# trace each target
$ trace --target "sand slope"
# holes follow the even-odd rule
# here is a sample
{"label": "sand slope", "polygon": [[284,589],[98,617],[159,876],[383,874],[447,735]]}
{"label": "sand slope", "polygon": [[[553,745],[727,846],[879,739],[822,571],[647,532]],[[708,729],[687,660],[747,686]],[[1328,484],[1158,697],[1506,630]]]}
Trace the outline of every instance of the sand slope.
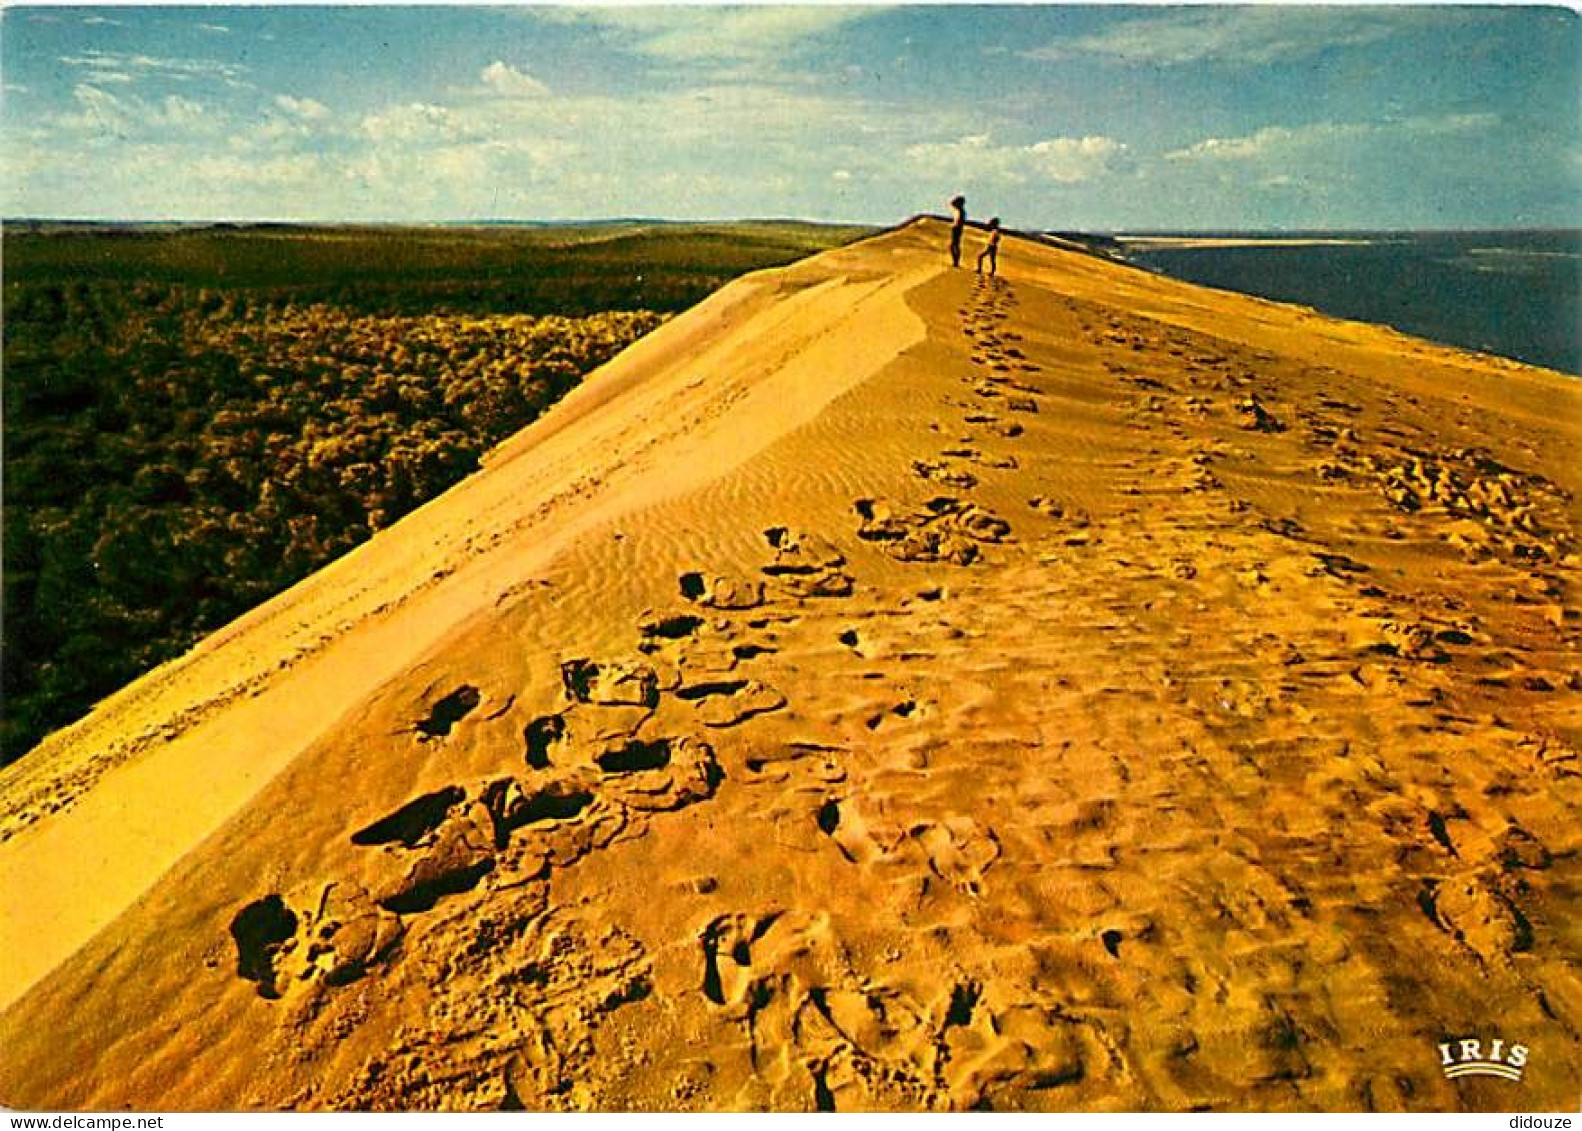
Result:
{"label": "sand slope", "polygon": [[[1535,1108],[1571,1106],[1582,1083],[1578,618],[1572,592],[1582,386],[1569,378],[1270,303],[1186,286],[1068,251],[1008,240],[999,283],[947,269],[942,227],[928,222],[737,283],[624,354],[450,494],[117,697],[1,777],[0,1100],[15,1106],[172,1108]],[[1528,1045],[1523,1081],[1442,1077],[1437,1043],[1468,1035]]]}

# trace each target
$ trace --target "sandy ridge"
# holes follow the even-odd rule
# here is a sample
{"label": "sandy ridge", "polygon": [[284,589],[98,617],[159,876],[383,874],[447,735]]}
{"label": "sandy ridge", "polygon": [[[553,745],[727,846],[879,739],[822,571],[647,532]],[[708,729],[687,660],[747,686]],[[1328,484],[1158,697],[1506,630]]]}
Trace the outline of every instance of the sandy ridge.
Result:
{"label": "sandy ridge", "polygon": [[[847,279],[793,268],[743,278],[692,312],[689,326],[667,327],[602,369],[540,422],[492,453],[483,472],[451,492],[452,506],[431,505],[133,685],[0,776],[7,842],[0,846],[0,891],[29,894],[30,914],[6,918],[0,940],[0,1003],[11,1000],[86,938],[257,790],[338,715],[349,698],[404,669],[470,612],[487,609],[588,524],[731,466],[840,388],[800,380],[803,366],[818,363],[822,324],[859,318],[896,326],[900,337],[874,336],[867,348],[880,355],[903,346],[916,327],[871,313],[914,279]],[[746,338],[779,341],[772,356],[692,349],[700,326],[717,335],[744,326]],[[624,395],[625,411],[595,418],[612,388]],[[696,448],[686,459],[664,449],[679,442]],[[82,852],[83,844],[105,844],[102,856]],[[577,434],[564,430],[587,417],[592,423]],[[798,331],[781,337],[788,320],[801,320]],[[711,374],[708,386],[680,370]],[[71,818],[36,824],[56,812]],[[95,790],[112,770],[119,778]]]}
{"label": "sandy ridge", "polygon": [[[1519,1094],[1538,1106],[1575,1096],[1582,1026],[1575,909],[1582,788],[1577,754],[1576,382],[1011,240],[1001,283],[939,269],[943,230],[926,222],[771,277],[756,319],[700,318],[635,366],[599,383],[553,427],[618,449],[629,480],[582,483],[575,461],[545,475],[583,496],[480,551],[503,564],[495,587],[453,600],[445,632],[377,687],[343,686],[333,723],[121,914],[0,1018],[0,1093],[56,1106],[779,1109],[1081,1108],[1502,1109],[1508,1082],[1443,1077],[1435,1042],[1497,1024],[1536,1049]],[[503,450],[481,479],[517,466],[549,467],[545,438]],[[567,531],[542,562],[522,547],[545,529]],[[494,504],[504,530],[526,507],[509,492]]]}

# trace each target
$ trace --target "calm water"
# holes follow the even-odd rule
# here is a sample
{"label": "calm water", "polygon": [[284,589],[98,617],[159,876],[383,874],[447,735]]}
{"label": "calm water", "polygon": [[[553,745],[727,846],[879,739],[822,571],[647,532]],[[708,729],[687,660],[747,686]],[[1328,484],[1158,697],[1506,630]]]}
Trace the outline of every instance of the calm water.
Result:
{"label": "calm water", "polygon": [[1123,240],[1125,255],[1134,262],[1187,281],[1307,305],[1339,317],[1385,324],[1417,336],[1582,375],[1582,231],[1355,234],[1334,232],[1332,238],[1354,241],[1344,245],[1211,247],[1207,248],[1147,246]]}

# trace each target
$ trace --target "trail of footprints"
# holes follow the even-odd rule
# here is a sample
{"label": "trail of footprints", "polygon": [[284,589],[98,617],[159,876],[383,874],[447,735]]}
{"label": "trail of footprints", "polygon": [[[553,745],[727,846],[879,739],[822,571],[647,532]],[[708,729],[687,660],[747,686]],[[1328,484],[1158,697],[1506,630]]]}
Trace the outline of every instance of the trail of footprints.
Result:
{"label": "trail of footprints", "polygon": [[[763,531],[766,558],[758,579],[695,570],[678,577],[678,596],[694,610],[641,616],[635,656],[611,659],[573,658],[560,665],[561,704],[521,723],[518,771],[427,791],[348,835],[364,865],[351,875],[266,895],[241,908],[229,924],[238,974],[270,1001],[340,989],[401,961],[403,943],[418,924],[465,897],[469,908],[489,908],[514,891],[532,893],[513,933],[539,939],[552,917],[543,896],[549,874],[640,830],[645,821],[712,797],[725,776],[712,736],[786,707],[783,695],[741,668],[775,649],[767,629],[796,620],[800,606],[851,596],[856,583],[843,552],[822,536],[784,526]],[[850,862],[906,861],[966,895],[974,894],[1000,849],[992,834],[965,818],[900,822],[865,810],[852,791],[842,747],[795,742],[760,749],[741,760],[746,785],[814,784],[805,822]],[[971,564],[982,546],[1006,539],[1009,526],[980,506],[940,497],[915,513],[896,515],[867,499],[855,505],[859,537],[877,543],[898,560]],[[419,1103],[425,1096],[455,1101],[420,1065],[434,1039],[404,1029],[405,1037],[361,1084],[335,1101],[364,1105]],[[553,1096],[570,1063],[564,1049],[548,1059],[555,1071],[527,1072],[521,1051],[500,1050],[474,1066],[466,1097],[483,1105]],[[877,1063],[849,1039],[808,1068],[799,1021],[796,1030],[759,1037],[785,1061],[798,1048],[802,1084],[843,1091]],[[463,683],[435,699],[409,730],[415,742],[445,742],[464,718],[516,718],[521,710],[512,700],[489,711],[478,688]],[[706,998],[731,1008],[719,983],[718,920],[704,927],[700,942]],[[815,984],[798,991],[791,1016],[812,1000],[850,1019],[846,992]],[[643,962],[620,963],[618,984],[639,978]],[[387,1067],[404,1056],[418,1067],[398,1073]],[[561,925],[567,932],[591,929],[572,917]],[[447,1009],[466,1015],[472,1007],[453,1002]],[[913,705],[901,703],[894,717],[910,715]],[[587,1009],[577,1024],[592,1030]]]}
{"label": "trail of footprints", "polygon": [[[722,775],[706,730],[729,727],[784,704],[774,692],[752,680],[730,680],[674,687],[669,694],[688,704],[701,731],[667,728],[660,718],[661,692],[655,669],[638,661],[598,662],[578,658],[561,665],[565,702],[560,711],[530,720],[522,731],[520,772],[452,785],[416,797],[349,836],[352,844],[366,850],[358,875],[328,881],[302,896],[273,893],[240,909],[231,924],[239,971],[264,997],[277,998],[299,983],[321,980],[331,986],[354,981],[390,957],[413,916],[422,916],[446,898],[492,885],[497,888],[543,879],[552,867],[568,867],[588,852],[607,845],[653,814],[681,808],[712,796]],[[460,721],[459,703],[478,704],[477,690],[466,686],[442,698],[418,732],[434,735],[425,724],[437,717]]]}
{"label": "trail of footprints", "polygon": [[[355,874],[268,894],[239,909],[230,923],[237,973],[267,999],[289,999],[317,986],[332,992],[400,962],[408,933],[460,899],[470,908],[495,907],[504,893],[532,893],[512,935],[540,937],[551,918],[543,896],[550,873],[640,830],[646,821],[713,797],[726,774],[712,737],[787,706],[780,692],[741,669],[774,648],[765,629],[797,619],[799,605],[849,597],[857,586],[844,553],[824,537],[785,526],[763,531],[766,560],[757,579],[693,570],[678,577],[678,595],[693,611],[644,614],[635,655],[611,659],[571,658],[560,665],[562,703],[554,710],[522,721],[516,771],[427,791],[348,836],[361,855]],[[758,975],[750,955],[785,934],[801,913],[771,911],[758,919],[737,914],[710,921],[699,934],[704,996],[724,1010],[742,1010],[744,1000],[782,1010],[781,1031],[753,1038],[781,1059],[784,1080],[796,1049],[799,1084],[826,1098],[860,1084],[872,1099],[886,1088],[900,1088],[893,1101],[937,1106],[939,1079],[912,1078],[872,1054],[874,990],[848,969],[830,986],[818,977],[776,996],[763,982],[796,978],[783,972]],[[855,865],[888,860],[925,873],[970,898],[1001,851],[994,834],[966,817],[908,821],[872,808],[854,787],[842,747],[792,742],[754,750],[739,768],[745,785],[811,786],[803,826]],[[944,494],[912,510],[865,498],[854,503],[855,535],[899,561],[969,565],[1010,536],[1009,524],[979,505]],[[982,287],[975,317],[986,374],[974,393],[984,405],[963,422],[999,438],[1016,438],[1023,429],[992,411],[1036,412],[1036,394],[1007,375],[1015,367],[1034,369],[993,325],[1013,300],[1000,284]],[[476,1064],[470,1101],[506,1104],[524,1088],[551,1095],[567,1064],[565,1049],[549,1059],[558,1071],[527,1071],[521,1050]],[[468,716],[517,718],[522,709],[511,700],[488,711],[478,688],[462,683],[436,698],[410,728],[414,742],[444,742]],[[987,455],[968,437],[913,471],[944,486],[970,491],[978,478],[960,469],[1003,470],[1017,466],[1012,455]],[[404,1074],[377,1071],[342,1099],[372,1104],[396,1094],[409,1103],[437,1086],[418,1068]],[[961,1003],[981,992],[959,990],[936,1033],[972,1027]],[[828,1041],[806,1040],[807,1010],[825,1018]],[[414,1061],[428,1039],[414,1031],[394,1051]],[[1000,1048],[980,1009],[981,1046]],[[753,1005],[746,1019],[756,1031],[770,1025]],[[629,976],[644,965],[636,958],[618,965]],[[903,701],[890,717],[904,720],[914,707]]]}
{"label": "trail of footprints", "polygon": [[[1143,355],[1165,350],[1174,359],[1168,381],[1113,361],[1106,366],[1121,385],[1134,388],[1134,427],[1168,435],[1187,449],[1178,456],[1154,450],[1126,493],[1172,495],[1164,526],[1181,534],[1173,559],[1137,562],[1131,552],[1170,553],[1169,541],[1128,534],[1126,558],[1089,561],[1089,572],[1063,591],[1069,601],[1084,587],[1099,591],[1118,610],[1152,607],[1156,592],[1126,599],[1126,577],[1166,568],[1177,582],[1179,608],[1190,609],[1201,580],[1229,573],[1258,600],[1287,587],[1280,574],[1319,578],[1336,616],[1323,651],[1313,655],[1274,634],[1241,643],[1275,664],[1250,680],[1226,678],[1184,689],[1198,716],[1231,756],[1245,760],[1234,774],[1277,772],[1280,743],[1254,738],[1270,724],[1289,718],[1293,734],[1313,731],[1315,702],[1351,712],[1361,690],[1373,705],[1374,727],[1390,736],[1389,746],[1408,749],[1425,734],[1486,751],[1492,738],[1503,750],[1536,763],[1542,781],[1577,775],[1578,755],[1556,737],[1499,724],[1482,734],[1442,708],[1453,678],[1436,670],[1467,651],[1510,665],[1525,645],[1498,646],[1482,632],[1473,606],[1448,594],[1387,592],[1367,564],[1327,549],[1333,534],[1308,531],[1291,519],[1257,518],[1252,532],[1226,528],[1221,515],[1252,512],[1217,470],[1237,432],[1274,438],[1290,434],[1317,457],[1306,468],[1315,485],[1371,485],[1396,517],[1380,526],[1386,537],[1449,541],[1469,560],[1510,566],[1516,601],[1540,608],[1556,629],[1569,625],[1559,563],[1575,551],[1566,496],[1544,478],[1507,468],[1482,449],[1435,448],[1428,435],[1396,423],[1381,424],[1369,445],[1386,457],[1359,456],[1358,406],[1322,392],[1310,403],[1282,403],[1270,394],[1271,385],[1206,338],[1150,323],[1148,335],[1111,316],[1101,339]],[[1536,932],[1521,908],[1526,871],[1548,867],[1549,851],[1518,822],[1518,812],[1546,812],[1544,797],[1523,787],[1506,807],[1474,806],[1475,820],[1457,800],[1483,792],[1476,778],[1451,786],[1438,782],[1430,791],[1482,849],[1474,852],[1447,832],[1432,839],[1444,849],[1417,893],[1422,915],[1483,969],[1511,970],[1512,955],[1531,949]],[[1388,792],[1414,776],[1410,763],[1376,768],[1387,791],[1376,805],[1386,843],[1414,844],[1418,829],[1445,825],[1432,803],[1390,801]],[[1066,545],[1086,545],[1104,538],[1079,511],[1049,495],[1029,500],[1038,513],[1064,522]],[[1544,693],[1578,685],[1575,672],[1524,672],[1519,664],[1477,682]],[[1354,823],[1360,790],[1351,780],[1320,790],[1331,826]],[[1504,827],[1491,849],[1483,829]],[[1205,592],[1198,609],[1224,600]],[[1196,531],[1215,531],[1206,544]],[[1574,649],[1576,633],[1562,632]]]}
{"label": "trail of footprints", "polygon": [[[405,940],[427,920],[474,939],[449,960],[492,991],[475,1001],[441,989],[427,1028],[408,1029],[335,1104],[553,1106],[592,1056],[599,1016],[649,993],[650,959],[620,928],[548,904],[547,877],[679,810],[712,799],[727,778],[763,792],[779,849],[836,852],[847,863],[978,900],[1004,850],[996,831],[966,816],[911,817],[865,787],[871,753],[813,736],[729,744],[732,733],[789,707],[783,694],[754,672],[754,661],[777,652],[781,632],[858,594],[859,580],[843,549],[821,535],[787,526],[765,529],[757,577],[695,569],[678,576],[678,609],[639,617],[633,655],[568,659],[561,665],[561,703],[538,715],[513,702],[490,706],[466,683],[438,696],[411,726],[414,742],[444,742],[462,720],[491,711],[521,728],[514,771],[425,792],[348,836],[362,857],[355,874],[261,897],[238,910],[230,925],[238,973],[268,999],[288,998],[313,985],[330,992],[399,965]],[[1005,974],[989,982],[961,973],[935,999],[877,980],[850,956],[824,912],[771,907],[714,914],[696,933],[697,991],[724,1022],[738,1027],[753,1064],[752,1093],[734,1098],[737,1106],[844,1108],[973,1106],[1008,1084],[1039,1090],[1132,1071],[1101,1020],[1049,996],[1037,977]],[[1254,376],[1207,341],[1183,334],[1163,345],[1183,366],[1191,392],[1123,367],[1111,372],[1137,391],[1136,419],[1190,445],[1184,458],[1160,456],[1136,487],[1199,499],[1176,514],[1182,530],[1241,507],[1215,470],[1226,449],[1194,429],[1210,420],[1273,437],[1297,428],[1305,445],[1332,456],[1316,470],[1323,481],[1370,480],[1398,513],[1439,512],[1466,521],[1469,550],[1536,569],[1565,552],[1554,511],[1568,503],[1546,482],[1501,467],[1479,451],[1429,459],[1400,441],[1401,461],[1375,465],[1347,460],[1355,408],[1337,400],[1290,407],[1249,391]],[[1010,523],[967,497],[986,476],[1018,467],[1015,455],[992,446],[1019,438],[1044,397],[1017,375],[1036,372],[1005,325],[1016,298],[1003,282],[980,280],[961,319],[974,366],[957,438],[909,470],[940,493],[915,506],[866,497],[852,501],[852,536],[898,562],[971,568],[1013,537]],[[1365,565],[1315,548],[1295,522],[1266,520],[1230,558],[1251,590],[1269,586],[1256,539],[1272,533],[1349,600],[1360,601],[1403,719],[1422,716],[1406,665],[1427,665],[1476,639],[1476,626],[1455,617],[1398,620],[1399,603],[1374,584]],[[1532,931],[1502,873],[1477,864],[1423,884],[1422,914],[1481,960],[1493,964],[1531,944]],[[1220,718],[1287,710],[1282,695],[1226,681],[1187,690],[1211,734]],[[1103,528],[1057,497],[1038,495],[1029,508],[1061,523],[1061,543],[1076,548],[1103,541]],[[1516,825],[1491,858],[1544,868],[1547,850]],[[445,1035],[498,1030],[444,1079],[423,1065],[458,1057]],[[903,698],[868,718],[865,729],[879,737],[914,720],[921,705]],[[1306,663],[1374,680],[1366,661],[1334,668],[1333,657],[1305,657],[1271,637],[1296,679]],[[1113,317],[1094,335],[1142,354],[1159,345]],[[1557,774],[1580,774],[1574,752],[1538,741],[1530,755]],[[1112,960],[1151,925],[1094,934]],[[1201,583],[1195,557],[1181,554],[1165,566],[1183,587]],[[1409,818],[1441,829],[1440,843],[1453,844],[1443,815],[1419,806]],[[452,929],[443,913],[464,903],[485,922]],[[838,641],[860,657],[872,645],[862,630],[846,628]],[[1320,804],[1345,796],[1355,782],[1319,783]],[[502,1023],[496,995],[530,1018],[528,1025]],[[1089,588],[1123,602],[1113,576]],[[526,998],[516,971],[539,971]]]}
{"label": "trail of footprints", "polygon": [[[1133,322],[1106,315],[1103,330],[1090,320],[1083,327],[1100,341],[1145,355],[1166,350],[1182,387],[1114,361],[1106,365],[1121,382],[1137,390],[1134,425],[1144,431],[1162,430],[1190,446],[1188,460],[1157,459],[1161,490],[1182,490],[1234,511],[1248,510],[1213,470],[1226,451],[1224,441],[1204,438],[1204,424],[1274,436],[1293,431],[1311,460],[1304,469],[1315,486],[1369,488],[1387,507],[1383,518],[1361,530],[1366,535],[1451,544],[1471,563],[1496,563],[1509,568],[1515,601],[1542,609],[1573,655],[1577,637],[1565,614],[1566,594],[1559,563],[1575,552],[1571,498],[1544,477],[1506,467],[1484,449],[1440,445],[1402,414],[1402,396],[1385,390],[1379,396],[1389,415],[1363,446],[1360,406],[1321,391],[1332,373],[1305,373],[1319,393],[1308,402],[1276,403],[1269,390],[1278,387],[1222,352],[1211,339],[1160,324],[1141,334]],[[1379,585],[1367,564],[1325,549],[1327,539],[1288,519],[1262,519],[1258,525],[1290,546],[1284,554],[1250,542],[1239,575],[1250,589],[1267,591],[1280,558],[1303,563],[1303,572],[1329,581],[1338,627],[1350,624],[1353,632],[1328,655],[1305,656],[1290,643],[1270,638],[1280,662],[1297,678],[1334,680],[1368,695],[1377,719],[1389,719],[1407,743],[1426,732],[1488,753],[1491,738],[1512,753],[1528,752],[1542,778],[1555,782],[1578,775],[1578,756],[1563,741],[1498,725],[1480,738],[1465,719],[1438,710],[1452,678],[1437,671],[1470,650],[1481,651],[1498,670],[1475,683],[1544,693],[1578,685],[1576,674],[1533,672],[1540,659],[1519,644],[1501,648],[1483,633],[1473,605],[1450,594],[1390,592]],[[1492,841],[1454,798],[1484,792],[1471,781],[1434,790],[1470,841],[1457,839],[1438,810],[1422,802],[1380,802],[1385,835],[1411,844],[1425,826],[1442,851],[1417,893],[1423,915],[1485,969],[1509,969],[1512,955],[1532,947],[1534,931],[1519,905],[1526,871],[1548,867],[1550,853],[1508,812],[1482,818],[1505,831]],[[1215,688],[1202,713],[1212,722],[1215,707],[1243,709],[1241,694],[1226,682]],[[1287,711],[1288,687],[1250,707],[1249,713],[1264,717]],[[1356,783],[1347,783],[1331,813],[1335,822],[1347,821],[1356,802]],[[1197,569],[1184,561],[1177,576],[1190,581]],[[1190,523],[1195,508],[1188,506],[1179,515]]]}
{"label": "trail of footprints", "polygon": [[[1121,382],[1146,391],[1135,405],[1134,426],[1146,432],[1162,430],[1188,446],[1190,467],[1171,457],[1156,458],[1144,471],[1154,485],[1128,488],[1136,493],[1181,489],[1210,508],[1245,513],[1250,505],[1227,489],[1216,468],[1232,450],[1225,438],[1237,432],[1294,436],[1300,460],[1291,470],[1316,490],[1364,490],[1379,500],[1372,511],[1351,506],[1353,529],[1310,534],[1286,519],[1272,531],[1308,547],[1349,535],[1450,546],[1487,576],[1503,570],[1503,587],[1513,603],[1531,608],[1560,633],[1549,656],[1520,644],[1511,648],[1504,666],[1493,660],[1502,651],[1477,633],[1466,603],[1439,594],[1382,592],[1361,562],[1339,571],[1331,554],[1324,569],[1352,585],[1351,607],[1387,635],[1382,649],[1407,659],[1447,658],[1443,644],[1483,644],[1497,671],[1477,677],[1480,684],[1545,692],[1577,682],[1556,660],[1579,643],[1564,566],[1576,555],[1575,500],[1546,477],[1507,466],[1485,448],[1444,443],[1405,411],[1416,399],[1383,387],[1376,394],[1385,418],[1367,427],[1364,407],[1325,390],[1346,376],[1332,370],[1308,368],[1292,389],[1313,390],[1299,399],[1276,401],[1284,384],[1229,356],[1214,339],[1178,328],[1150,324],[1148,336],[1114,315],[1103,315],[1104,331],[1088,319],[1083,329],[1113,344],[1122,340],[1141,353],[1166,352],[1175,361],[1177,386],[1113,361],[1107,365]],[[1289,448],[1267,450],[1264,463],[1276,466],[1291,459]],[[1442,603],[1450,616],[1413,612],[1402,622],[1402,611]],[[1254,354],[1259,364],[1274,360]]]}
{"label": "trail of footprints", "polygon": [[758,1052],[758,1094],[743,1097],[752,1106],[820,1110],[936,1107],[943,1097],[954,1097],[959,1106],[970,1106],[996,1084],[1019,1078],[1038,1090],[1079,1082],[1095,1058],[1109,1069],[1112,1056],[1092,1026],[1025,985],[945,976],[930,996],[871,980],[853,965],[824,915],[773,911],[764,915],[725,914],[708,923],[700,939],[705,961],[701,992],[739,1025]]}
{"label": "trail of footprints", "polygon": [[[520,730],[519,771],[426,792],[349,836],[351,844],[369,850],[359,876],[328,881],[308,895],[272,893],[240,909],[231,924],[239,975],[256,983],[261,996],[277,998],[297,983],[321,980],[333,986],[354,980],[387,958],[406,929],[407,918],[431,911],[440,900],[493,883],[497,887],[539,879],[626,834],[650,816],[710,798],[724,776],[710,736],[786,706],[778,690],[735,669],[774,648],[733,633],[715,641],[703,616],[683,612],[639,618],[636,656],[603,660],[576,657],[561,664],[562,702],[555,711],[528,719]],[[827,544],[782,528],[765,532],[774,560],[763,570],[769,582],[802,599],[850,593],[852,580],[840,567],[844,559]],[[740,612],[763,606],[765,583],[688,572],[679,579],[679,595],[703,611]],[[417,741],[442,741],[483,702],[478,688],[464,684],[437,699],[411,729]]]}

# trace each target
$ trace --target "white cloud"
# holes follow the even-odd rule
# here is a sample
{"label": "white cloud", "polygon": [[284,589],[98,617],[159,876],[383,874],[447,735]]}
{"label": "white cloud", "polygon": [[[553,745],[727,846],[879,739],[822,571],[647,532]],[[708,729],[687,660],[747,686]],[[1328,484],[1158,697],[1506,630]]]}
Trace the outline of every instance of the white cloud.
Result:
{"label": "white cloud", "polygon": [[[652,94],[644,99],[546,94],[541,98],[494,98],[482,84],[451,90],[449,98],[381,107],[319,149],[334,153],[336,188],[327,188],[325,199],[346,200],[346,211],[408,215],[476,215],[751,214],[771,210],[762,200],[784,198],[773,210],[797,211],[807,200],[824,207],[844,182],[831,176],[832,169],[868,186],[876,176],[897,176],[898,155],[914,125],[909,116],[799,88],[762,83],[751,85],[710,85]],[[808,163],[814,153],[826,179],[809,181]],[[662,170],[679,166],[685,171],[668,177]]]}
{"label": "white cloud", "polygon": [[321,171],[321,160],[313,154],[291,154],[264,158],[219,154],[205,154],[194,159],[187,168],[187,174],[192,180],[221,191],[230,186],[283,188],[310,184],[317,180]]}
{"label": "white cloud", "polygon": [[1444,116],[1435,118],[1419,117],[1404,120],[1401,124],[1407,129],[1427,134],[1443,135],[1485,131],[1502,124],[1502,119],[1497,113],[1479,112]]}
{"label": "white cloud", "polygon": [[989,135],[975,135],[948,142],[919,144],[908,147],[905,154],[922,173],[966,183],[987,181],[1014,184],[1049,182],[1068,185],[1088,181],[1120,170],[1129,155],[1128,146],[1113,138],[1102,136],[1048,139],[1024,146],[997,145]]}
{"label": "white cloud", "polygon": [[82,68],[97,72],[116,72],[142,78],[159,77],[181,81],[200,79],[214,79],[234,82],[247,72],[245,67],[213,60],[157,56],[88,50],[77,55],[60,56],[58,61],[68,66]]}
{"label": "white cloud", "polygon": [[1314,152],[1337,146],[1347,147],[1371,140],[1382,140],[1404,143],[1416,138],[1478,132],[1499,124],[1498,115],[1477,113],[1434,117],[1424,116],[1369,122],[1320,122],[1295,127],[1267,126],[1245,135],[1230,137],[1211,137],[1165,154],[1167,161],[1215,163],[1295,160]]}
{"label": "white cloud", "polygon": [[376,143],[396,142],[401,143],[455,140],[465,132],[463,124],[448,108],[439,105],[415,102],[391,107],[380,113],[365,116],[361,124],[362,132]]}
{"label": "white cloud", "polygon": [[871,14],[871,10],[825,6],[698,7],[690,8],[632,6],[589,9],[576,12],[545,12],[545,18],[597,26],[605,32],[606,37],[639,54],[671,62],[777,64],[803,41],[821,36]]}
{"label": "white cloud", "polygon": [[[1184,148],[1167,153],[1165,159],[1173,161],[1239,161],[1259,158],[1282,146],[1288,146],[1298,135],[1297,131],[1282,127],[1265,127],[1251,134],[1235,137],[1210,137]],[[1310,127],[1306,132],[1308,137],[1318,136],[1320,130]]]}
{"label": "white cloud", "polygon": [[164,99],[159,110],[150,119],[150,124],[157,126],[189,130],[203,127],[211,122],[205,108],[198,102],[178,96],[171,95]]}
{"label": "white cloud", "polygon": [[549,95],[549,88],[541,82],[501,61],[495,61],[484,68],[479,77],[486,88],[497,95],[510,98],[540,98]]}
{"label": "white cloud", "polygon": [[1024,54],[1040,59],[1096,58],[1129,65],[1170,66],[1215,63],[1237,66],[1261,66],[1306,58],[1329,50],[1381,42],[1426,23],[1463,22],[1470,17],[1464,13],[1273,4],[1245,7],[1181,9],[1127,19],[1094,34],[1033,49]]}
{"label": "white cloud", "polygon": [[57,116],[52,124],[67,132],[116,136],[121,135],[134,124],[135,119],[126,103],[118,97],[91,85],[79,84],[72,90],[77,110]]}
{"label": "white cloud", "polygon": [[326,118],[329,114],[328,108],[314,99],[305,97],[299,98],[284,94],[275,96],[274,103],[278,108],[295,117],[308,120],[317,120]]}
{"label": "white cloud", "polygon": [[48,124],[65,132],[103,139],[173,131],[186,135],[208,134],[217,131],[222,124],[204,105],[194,100],[175,95],[153,102],[133,97],[118,96],[84,82],[73,89],[76,111],[56,116]]}

